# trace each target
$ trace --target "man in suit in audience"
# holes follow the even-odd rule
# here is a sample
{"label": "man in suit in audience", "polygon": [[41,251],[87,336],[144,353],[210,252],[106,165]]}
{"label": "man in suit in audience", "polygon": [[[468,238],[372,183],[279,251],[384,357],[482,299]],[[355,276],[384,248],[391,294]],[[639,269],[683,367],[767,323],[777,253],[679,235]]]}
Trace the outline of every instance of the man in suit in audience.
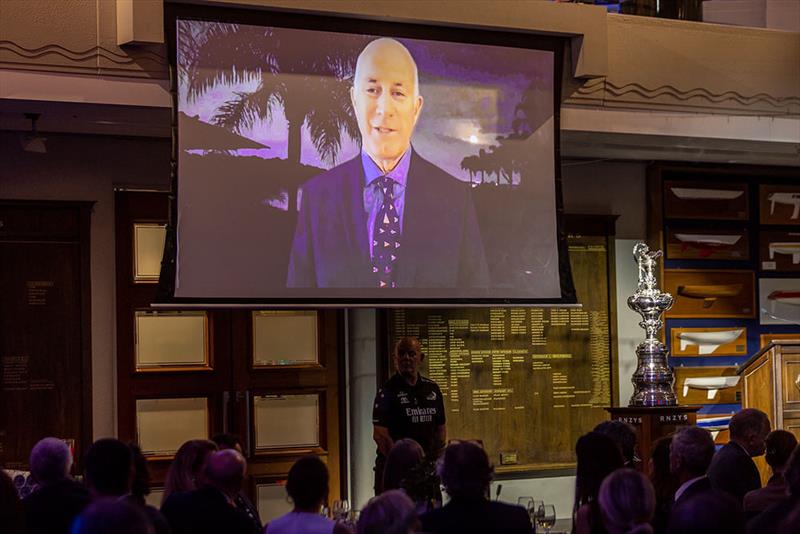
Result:
{"label": "man in suit in audience", "polygon": [[477,442],[453,442],[446,448],[438,470],[441,481],[451,499],[446,505],[422,515],[420,519],[422,526],[421,531],[433,534],[489,534],[493,533],[514,534],[530,534],[532,527],[528,513],[523,507],[508,504],[488,499],[489,489],[493,475],[493,468],[485,451]]}
{"label": "man in suit in audience", "polygon": [[37,485],[37,489],[23,501],[26,519],[27,534],[69,534],[71,522],[89,503],[89,494],[83,486],[71,478],[70,471],[73,461],[71,450],[63,440],[49,436],[39,441],[32,449],[29,462],[32,476]]}
{"label": "man in suit in audience", "polygon": [[680,428],[675,434],[670,446],[670,470],[678,479],[680,485],[676,491],[668,526],[668,534],[680,534],[718,532],[743,533],[744,522],[740,504],[726,494],[714,489],[706,473],[714,456],[715,448],[712,436],[707,430],[694,426]]}
{"label": "man in suit in audience", "polygon": [[488,267],[469,186],[421,157],[411,146],[411,137],[423,106],[423,98],[419,93],[417,66],[409,51],[395,39],[381,38],[369,43],[358,57],[351,92],[351,98],[362,140],[361,154],[308,181],[302,186],[300,207],[291,252],[287,278],[288,288],[453,288],[472,289],[471,296],[483,296],[489,284]]}
{"label": "man in suit in audience", "polygon": [[174,534],[217,534],[223,532],[227,534],[259,534],[248,516],[236,507],[235,500],[242,488],[246,472],[246,461],[240,453],[232,448],[213,453],[208,459],[205,470],[206,485],[193,491],[175,493],[169,496],[162,506],[161,511],[167,519]]}
{"label": "man in suit in audience", "polygon": [[761,488],[761,481],[759,472],[751,457],[758,456],[764,454],[766,447],[765,440],[770,431],[770,423],[766,414],[760,410],[749,408],[740,411],[731,418],[729,425],[730,441],[715,454],[708,474],[712,484],[716,489],[729,493],[741,504],[747,492]]}
{"label": "man in suit in audience", "polygon": [[85,460],[85,477],[93,502],[107,498],[114,498],[118,500],[124,500],[141,511],[145,515],[152,526],[155,534],[170,534],[171,530],[166,520],[160,512],[154,507],[138,502],[131,493],[131,489],[134,476],[134,460],[133,453],[129,446],[118,440],[110,438],[106,438],[95,441],[87,452]]}

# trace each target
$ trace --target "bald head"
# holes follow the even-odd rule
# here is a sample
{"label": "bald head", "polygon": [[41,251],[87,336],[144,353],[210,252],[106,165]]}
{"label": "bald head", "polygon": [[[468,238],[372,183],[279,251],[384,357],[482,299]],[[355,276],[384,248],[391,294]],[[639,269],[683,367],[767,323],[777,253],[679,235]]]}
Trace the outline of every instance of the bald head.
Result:
{"label": "bald head", "polygon": [[413,82],[409,88],[415,98],[419,94],[418,83],[418,74],[416,62],[406,47],[397,40],[389,38],[379,38],[367,44],[357,58],[354,80],[354,85],[357,86],[369,78],[369,73],[377,66],[394,72],[396,76],[409,78]]}
{"label": "bald head", "polygon": [[246,461],[242,454],[234,449],[226,449],[213,453],[208,459],[205,470],[206,478],[209,484],[225,492],[234,494],[240,491],[246,471]]}
{"label": "bald head", "polygon": [[369,43],[358,57],[351,96],[362,139],[362,148],[384,172],[392,170],[410,146],[411,137],[422,107],[422,98],[419,94],[417,65],[406,47],[394,39],[380,38]]}

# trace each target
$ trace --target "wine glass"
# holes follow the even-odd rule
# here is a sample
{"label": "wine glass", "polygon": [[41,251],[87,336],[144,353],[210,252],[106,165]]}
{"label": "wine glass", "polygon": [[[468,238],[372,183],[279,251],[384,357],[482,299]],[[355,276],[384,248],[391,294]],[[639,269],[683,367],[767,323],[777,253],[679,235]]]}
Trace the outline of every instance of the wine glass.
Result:
{"label": "wine glass", "polygon": [[534,503],[534,501],[533,497],[529,496],[520,496],[517,501],[518,506],[521,506],[527,510],[530,511],[530,510]]}
{"label": "wine glass", "polygon": [[333,514],[333,518],[338,521],[346,519],[348,515],[350,509],[350,505],[348,500],[338,500],[334,501],[332,510]]}
{"label": "wine glass", "polygon": [[556,519],[556,514],[554,505],[548,505],[542,504],[539,508],[537,514],[537,525],[545,529],[545,533],[549,534],[551,528],[555,525]]}
{"label": "wine glass", "polygon": [[535,528],[538,523],[538,519],[544,511],[543,507],[545,503],[541,500],[534,500],[531,507],[528,510],[531,522]]}

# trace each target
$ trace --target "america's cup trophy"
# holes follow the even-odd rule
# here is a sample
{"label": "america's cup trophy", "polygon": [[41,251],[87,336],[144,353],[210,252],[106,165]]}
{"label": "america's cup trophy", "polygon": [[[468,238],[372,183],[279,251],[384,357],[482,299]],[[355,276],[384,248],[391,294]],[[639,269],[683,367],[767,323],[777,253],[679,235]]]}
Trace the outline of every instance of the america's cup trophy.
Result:
{"label": "america's cup trophy", "polygon": [[638,264],[638,284],[636,292],[627,301],[629,308],[639,313],[643,320],[638,324],[646,331],[646,339],[636,347],[638,363],[637,368],[632,377],[634,392],[629,403],[630,407],[671,406],[677,405],[676,397],[673,389],[674,375],[667,362],[668,351],[662,342],[656,337],[663,324],[660,316],[673,306],[673,297],[668,293],[661,292],[658,288],[655,274],[656,260],[662,255],[662,251],[651,251],[646,244],[639,242],[634,246],[633,255]]}

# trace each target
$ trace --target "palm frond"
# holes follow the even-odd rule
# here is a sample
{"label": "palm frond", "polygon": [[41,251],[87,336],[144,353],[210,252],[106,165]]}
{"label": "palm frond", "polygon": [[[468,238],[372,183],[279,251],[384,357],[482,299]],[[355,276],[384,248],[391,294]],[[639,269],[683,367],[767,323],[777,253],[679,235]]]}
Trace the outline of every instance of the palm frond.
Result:
{"label": "palm frond", "polygon": [[339,80],[328,78],[319,78],[317,92],[325,97],[324,101],[320,101],[307,115],[307,124],[312,141],[323,160],[332,164],[336,163],[341,146],[343,132],[352,139],[359,139],[358,126],[354,115],[352,111],[349,96],[349,84],[343,80]]}
{"label": "palm frond", "polygon": [[222,126],[230,130],[241,133],[242,129],[251,127],[260,119],[270,120],[275,106],[283,103],[285,98],[284,87],[275,76],[263,76],[258,88],[252,92],[234,92],[235,97],[219,107],[212,119],[212,123]]}
{"label": "palm frond", "polygon": [[179,44],[182,48],[194,47],[193,51],[187,51],[185,58],[192,60],[192,64],[187,66],[187,99],[193,101],[217,84],[234,84],[248,81],[264,72],[276,72],[277,66],[274,53],[270,49],[270,29],[256,26],[241,26],[234,24],[192,22],[193,38]]}

